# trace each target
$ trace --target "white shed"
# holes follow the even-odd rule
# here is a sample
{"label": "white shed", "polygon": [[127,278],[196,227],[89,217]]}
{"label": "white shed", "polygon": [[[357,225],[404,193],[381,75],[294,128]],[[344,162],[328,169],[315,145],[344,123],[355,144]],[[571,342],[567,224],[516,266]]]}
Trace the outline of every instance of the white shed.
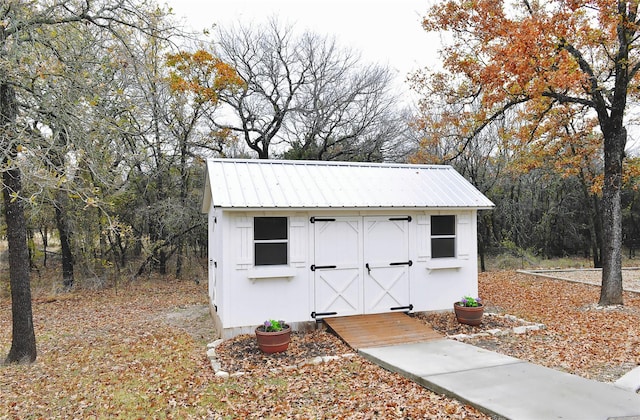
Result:
{"label": "white shed", "polygon": [[450,166],[302,161],[213,159],[208,161],[207,174],[202,210],[208,214],[209,296],[213,315],[223,339],[250,332],[267,319],[283,319],[297,330],[325,317],[398,311],[413,312],[451,309],[453,303],[465,295],[477,295],[477,211],[494,207],[491,202]]}

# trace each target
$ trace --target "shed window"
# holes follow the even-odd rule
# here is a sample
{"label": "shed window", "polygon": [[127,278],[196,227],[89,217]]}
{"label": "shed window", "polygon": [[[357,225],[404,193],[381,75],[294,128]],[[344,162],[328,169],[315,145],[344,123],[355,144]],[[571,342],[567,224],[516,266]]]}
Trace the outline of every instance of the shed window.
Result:
{"label": "shed window", "polygon": [[254,253],[256,266],[275,265],[286,265],[288,262],[288,221],[286,217],[254,217]]}
{"label": "shed window", "polygon": [[446,258],[455,257],[455,249],[456,235],[455,230],[456,218],[452,215],[439,215],[437,216],[431,216],[431,254],[432,258]]}

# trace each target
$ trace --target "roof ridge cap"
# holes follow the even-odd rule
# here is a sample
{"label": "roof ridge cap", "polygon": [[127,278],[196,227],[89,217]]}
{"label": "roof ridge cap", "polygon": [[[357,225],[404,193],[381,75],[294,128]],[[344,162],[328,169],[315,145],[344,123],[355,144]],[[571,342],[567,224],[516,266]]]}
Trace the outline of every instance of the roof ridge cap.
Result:
{"label": "roof ridge cap", "polygon": [[258,164],[286,165],[309,166],[327,166],[370,167],[393,168],[403,168],[414,169],[418,168],[431,169],[447,169],[453,166],[444,164],[416,164],[385,162],[365,162],[343,161],[298,160],[263,159],[246,159],[224,158],[212,158],[208,161],[223,163],[235,163]]}

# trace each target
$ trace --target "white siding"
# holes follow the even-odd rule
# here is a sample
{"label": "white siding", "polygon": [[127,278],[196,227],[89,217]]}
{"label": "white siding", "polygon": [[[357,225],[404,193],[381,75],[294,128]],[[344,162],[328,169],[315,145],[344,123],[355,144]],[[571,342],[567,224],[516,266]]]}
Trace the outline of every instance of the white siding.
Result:
{"label": "white siding", "polygon": [[[239,333],[250,333],[267,318],[279,318],[293,324],[313,322],[312,313],[324,307],[318,303],[325,296],[335,311],[341,301],[333,299],[341,293],[347,301],[353,295],[356,302],[354,313],[379,309],[375,305],[384,290],[368,289],[366,263],[373,270],[378,259],[382,267],[391,264],[384,259],[390,246],[384,238],[374,241],[362,232],[354,242],[343,239],[344,227],[331,233],[329,248],[319,249],[312,217],[354,220],[360,225],[369,220],[384,220],[391,216],[411,216],[412,220],[408,222],[402,257],[407,253],[412,266],[401,265],[405,270],[399,278],[408,279],[400,293],[393,289],[395,277],[387,284],[390,294],[408,296],[414,311],[447,310],[462,296],[477,294],[477,263],[476,236],[477,210],[494,207],[492,203],[452,168],[447,166],[244,160],[209,160],[202,210],[209,213],[209,264],[209,294],[220,330],[226,338]],[[254,266],[253,221],[258,216],[288,217],[289,260],[287,265]],[[323,272],[311,271],[311,265],[318,265],[326,253],[342,256],[354,255],[347,268],[358,276],[355,292],[345,288],[347,283],[328,291],[317,277]],[[452,215],[456,217],[456,256],[452,258],[431,258],[431,215]],[[377,243],[376,253],[363,255],[370,243]],[[353,243],[357,244],[357,249],[342,249]],[[336,269],[336,276],[343,273]]]}
{"label": "white siding", "polygon": [[292,266],[301,268],[306,266],[307,258],[307,240],[308,232],[307,217],[298,215],[290,217],[289,224],[289,240],[290,248],[289,252],[290,262]]}

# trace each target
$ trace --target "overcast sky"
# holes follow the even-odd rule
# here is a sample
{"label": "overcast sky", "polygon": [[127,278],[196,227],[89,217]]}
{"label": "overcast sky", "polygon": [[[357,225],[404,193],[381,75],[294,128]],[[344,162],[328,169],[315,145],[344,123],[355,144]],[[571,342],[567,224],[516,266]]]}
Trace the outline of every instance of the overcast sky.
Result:
{"label": "overcast sky", "polygon": [[421,26],[421,19],[426,13],[428,6],[434,0],[228,0],[165,0],[178,18],[184,18],[186,24],[197,30],[209,27],[214,24],[223,26],[241,21],[243,23],[260,23],[275,15],[284,23],[294,24],[300,31],[307,29],[320,34],[335,35],[340,45],[361,52],[364,61],[387,65],[396,73],[399,85],[406,79],[407,74],[434,62],[438,47],[437,36],[425,32]]}
{"label": "overcast sky", "polygon": [[[427,12],[429,5],[440,0],[160,0],[172,7],[176,17],[183,18],[186,24],[196,30],[208,29],[212,24],[223,25],[234,24],[239,21],[244,24],[265,22],[268,18],[276,16],[284,23],[293,24],[301,31],[307,29],[320,34],[334,35],[342,47],[354,49],[362,53],[363,60],[386,65],[396,73],[397,85],[406,92],[410,92],[407,86],[404,82],[408,74],[426,66],[437,67],[439,62],[437,52],[441,45],[438,35],[425,32],[421,26],[421,19]],[[630,147],[638,148],[640,136],[640,128],[636,125],[630,127]]]}

